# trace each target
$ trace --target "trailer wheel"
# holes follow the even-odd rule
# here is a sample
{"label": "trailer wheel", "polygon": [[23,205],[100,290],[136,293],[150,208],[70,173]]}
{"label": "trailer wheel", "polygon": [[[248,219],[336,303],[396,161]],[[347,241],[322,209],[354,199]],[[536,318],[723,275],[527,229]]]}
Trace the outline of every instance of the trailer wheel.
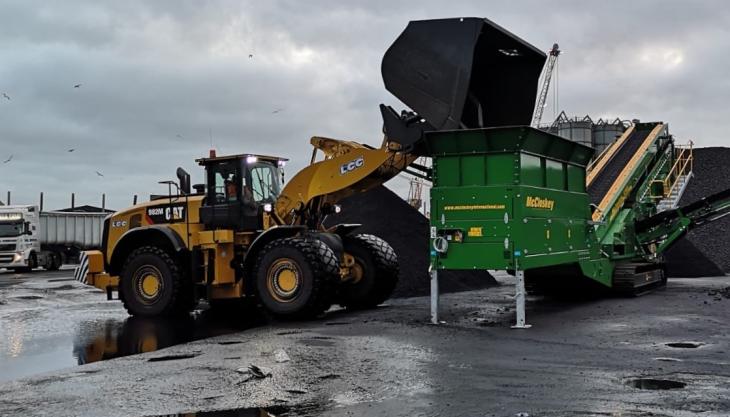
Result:
{"label": "trailer wheel", "polygon": [[352,268],[353,272],[353,281],[342,284],[340,291],[340,304],[350,309],[364,309],[376,307],[390,297],[398,281],[399,269],[397,256],[394,250],[386,241],[376,236],[368,234],[358,234],[345,237],[344,242],[345,251],[355,258],[355,264]]}
{"label": "trailer wheel", "polygon": [[150,246],[143,246],[133,251],[127,258],[121,270],[119,288],[120,298],[129,314],[135,316],[149,317],[160,316],[167,316],[189,311],[189,305],[184,296],[184,275],[181,271],[179,266],[172,256],[161,248]]}
{"label": "trailer wheel", "polygon": [[45,265],[44,268],[49,271],[55,271],[59,269],[62,263],[60,254],[56,252],[51,252],[49,256],[48,254],[49,260],[49,264]]}
{"label": "trailer wheel", "polygon": [[263,248],[258,256],[255,273],[257,295],[264,307],[273,314],[282,318],[297,319],[311,318],[320,314],[329,308],[339,275],[339,263],[332,249],[318,240],[295,237],[274,240]]}

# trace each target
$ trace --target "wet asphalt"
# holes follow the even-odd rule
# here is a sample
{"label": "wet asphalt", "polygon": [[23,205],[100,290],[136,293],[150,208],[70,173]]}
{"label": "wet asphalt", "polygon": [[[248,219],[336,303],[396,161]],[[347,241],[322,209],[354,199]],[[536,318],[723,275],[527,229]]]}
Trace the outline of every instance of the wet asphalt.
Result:
{"label": "wet asphalt", "polygon": [[[378,309],[360,312],[334,310],[312,322],[279,322],[266,319],[257,311],[199,312],[183,320],[146,320],[129,318],[118,301],[107,302],[104,293],[71,281],[71,270],[15,274],[0,271],[0,415],[139,416],[226,411],[224,415],[433,416],[730,416],[730,347],[726,324],[730,318],[730,300],[722,290],[730,285],[727,277],[670,280],[668,288],[637,298],[602,298],[564,299],[529,297],[528,305],[529,330],[510,330],[513,317],[511,277],[498,275],[499,287],[442,296],[442,325],[428,325],[428,298],[397,299]],[[250,364],[263,369],[254,375],[249,371]]]}

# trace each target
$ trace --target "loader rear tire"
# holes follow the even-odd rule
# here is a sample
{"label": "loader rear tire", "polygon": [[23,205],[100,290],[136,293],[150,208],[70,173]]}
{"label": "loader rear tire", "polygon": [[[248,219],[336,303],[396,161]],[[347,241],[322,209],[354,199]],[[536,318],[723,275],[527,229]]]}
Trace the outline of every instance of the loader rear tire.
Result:
{"label": "loader rear tire", "polygon": [[336,285],[339,279],[339,262],[332,249],[320,241],[312,238],[291,237],[274,240],[263,248],[259,254],[255,274],[257,295],[264,307],[275,316],[288,319],[305,319],[315,317],[330,307]]}
{"label": "loader rear tire", "polygon": [[384,240],[376,236],[368,234],[347,235],[344,239],[344,247],[346,252],[355,258],[355,266],[357,275],[354,282],[343,283],[340,289],[340,304],[350,309],[366,309],[373,308],[387,300],[391,295],[397,285],[399,273],[398,257],[392,247]]}
{"label": "loader rear tire", "polygon": [[167,316],[189,312],[190,303],[184,295],[186,287],[183,274],[179,266],[170,254],[161,248],[150,246],[143,246],[133,251],[127,258],[121,270],[119,287],[120,297],[126,309],[130,315],[144,317]]}

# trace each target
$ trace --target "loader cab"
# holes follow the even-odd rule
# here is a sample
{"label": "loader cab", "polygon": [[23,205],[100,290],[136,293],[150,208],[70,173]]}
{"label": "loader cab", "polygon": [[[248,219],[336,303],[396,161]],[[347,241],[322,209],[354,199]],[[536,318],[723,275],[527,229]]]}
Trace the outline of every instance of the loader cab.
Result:
{"label": "loader cab", "polygon": [[280,193],[282,176],[281,171],[285,159],[275,157],[258,155],[237,155],[216,157],[213,151],[211,157],[197,160],[206,169],[205,199],[200,211],[200,220],[210,229],[228,229],[246,231],[263,230],[263,214],[265,208],[273,207]]}

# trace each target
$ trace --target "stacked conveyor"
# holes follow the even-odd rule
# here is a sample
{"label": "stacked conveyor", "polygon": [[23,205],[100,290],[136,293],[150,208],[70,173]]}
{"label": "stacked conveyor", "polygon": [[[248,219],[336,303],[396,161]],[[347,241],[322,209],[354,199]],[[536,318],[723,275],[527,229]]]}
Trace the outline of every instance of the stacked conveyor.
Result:
{"label": "stacked conveyor", "polygon": [[632,158],[656,125],[657,124],[644,124],[636,126],[631,126],[612,146],[608,151],[609,153],[603,155],[600,165],[594,165],[594,169],[588,174],[587,185],[587,191],[590,197],[591,203],[597,205],[601,202],[623,169]]}
{"label": "stacked conveyor", "polygon": [[612,220],[625,202],[627,195],[639,188],[645,182],[665,173],[657,171],[653,177],[646,175],[653,167],[659,163],[666,165],[666,161],[672,159],[673,153],[672,149],[663,149],[661,141],[669,140],[666,125],[658,123],[638,123],[633,125],[596,160],[587,176],[587,190],[591,203],[595,208],[593,220]]}

